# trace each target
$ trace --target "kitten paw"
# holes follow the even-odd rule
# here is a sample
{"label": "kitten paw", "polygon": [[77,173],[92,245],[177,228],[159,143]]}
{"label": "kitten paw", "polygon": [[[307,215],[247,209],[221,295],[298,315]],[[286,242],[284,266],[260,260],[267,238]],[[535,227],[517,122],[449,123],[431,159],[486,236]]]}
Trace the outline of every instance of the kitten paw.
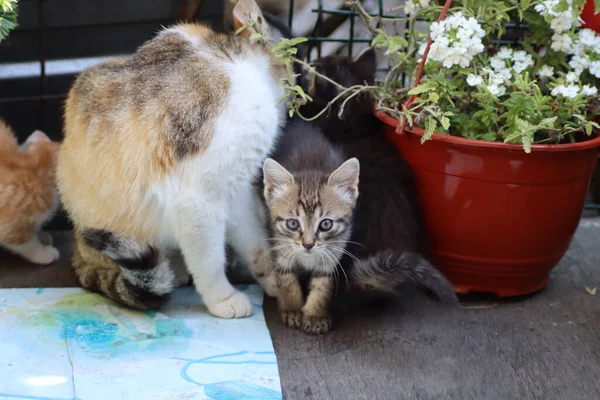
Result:
{"label": "kitten paw", "polygon": [[206,304],[210,313],[217,317],[226,319],[237,318],[242,318],[250,316],[252,313],[252,304],[249,298],[246,294],[236,291],[232,295],[222,300],[210,304]]}
{"label": "kitten paw", "polygon": [[27,259],[33,263],[43,265],[51,264],[59,260],[60,255],[58,250],[51,246],[44,246],[36,250],[27,256]]}
{"label": "kitten paw", "polygon": [[281,317],[284,324],[290,328],[295,329],[299,329],[301,325],[302,319],[302,312],[300,311],[281,311]]}
{"label": "kitten paw", "polygon": [[318,335],[326,333],[330,330],[332,325],[332,321],[329,316],[321,317],[304,315],[302,323],[303,323],[302,328],[305,333],[314,335]]}

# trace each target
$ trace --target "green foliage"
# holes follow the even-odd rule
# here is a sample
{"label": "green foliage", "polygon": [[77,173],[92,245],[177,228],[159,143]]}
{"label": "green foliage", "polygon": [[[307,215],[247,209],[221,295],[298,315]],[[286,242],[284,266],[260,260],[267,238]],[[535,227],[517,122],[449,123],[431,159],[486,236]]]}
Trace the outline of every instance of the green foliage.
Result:
{"label": "green foliage", "polygon": [[10,31],[17,27],[17,10],[16,8],[17,0],[0,0],[0,42],[7,37]]}
{"label": "green foliage", "polygon": [[307,41],[307,38],[298,38],[286,39],[284,38],[277,44],[272,49],[274,55],[284,63],[286,70],[286,75],[284,78],[284,87],[285,93],[280,101],[287,100],[287,105],[290,117],[294,115],[299,109],[303,105],[308,101],[312,101],[312,99],[309,95],[305,93],[301,86],[295,84],[296,75],[293,69],[294,57],[297,53],[297,45]]}
{"label": "green foliage", "polygon": [[[485,32],[485,50],[474,58],[467,67],[456,65],[449,67],[431,59],[425,64],[424,75],[419,85],[409,90],[399,90],[398,75],[388,74],[381,85],[383,89],[379,97],[379,103],[386,112],[400,120],[406,119],[410,126],[419,125],[425,130],[422,140],[426,141],[436,132],[460,136],[472,139],[521,144],[525,152],[530,152],[534,143],[560,143],[566,140],[573,141],[576,135],[582,133],[591,135],[598,126],[593,120],[600,110],[600,97],[596,95],[584,95],[581,87],[597,88],[599,81],[586,71],[578,75],[576,83],[567,79],[567,73],[571,71],[569,54],[551,48],[553,32],[549,18],[541,16],[535,7],[544,0],[456,0],[447,15],[460,11],[465,17],[474,17]],[[534,62],[518,71],[513,70],[496,85],[498,70],[491,67],[491,60],[500,49],[492,40],[506,34],[506,22],[525,24],[531,26],[515,51],[523,51],[531,56]],[[392,68],[402,69],[410,76],[414,76],[419,57],[418,47],[426,39],[415,32],[414,21],[409,21],[408,33],[409,41],[402,41],[403,37],[395,36],[378,29],[372,44],[382,49],[399,63]],[[573,15],[578,16],[586,0],[571,0]],[[563,90],[577,85],[578,95],[564,95],[559,92],[551,93],[557,87]],[[538,79],[540,69],[553,67],[553,78]],[[566,0],[560,0],[555,12],[566,11],[570,8]],[[576,40],[576,26],[565,32],[572,40]],[[590,54],[590,61],[600,60],[600,55]],[[413,100],[407,108],[404,104],[409,98]],[[507,63],[516,62],[509,55]],[[470,75],[473,87],[467,82]],[[537,52],[546,48],[543,55]],[[437,5],[431,8],[440,11]],[[428,10],[421,10],[422,15]]]}

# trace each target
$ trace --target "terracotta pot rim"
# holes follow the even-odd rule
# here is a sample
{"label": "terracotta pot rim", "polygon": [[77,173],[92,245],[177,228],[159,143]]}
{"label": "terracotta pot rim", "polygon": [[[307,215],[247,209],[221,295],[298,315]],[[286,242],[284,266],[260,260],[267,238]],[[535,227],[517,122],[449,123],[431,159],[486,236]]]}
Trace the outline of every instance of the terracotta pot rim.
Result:
{"label": "terracotta pot rim", "polygon": [[[471,139],[444,134],[434,133],[430,139],[451,144],[458,146],[511,151],[519,151],[524,152],[522,145]],[[600,136],[596,134],[592,139],[581,142],[562,144],[535,144],[531,145],[532,151],[553,152],[559,152],[585,150],[600,146]],[[385,123],[394,127],[398,127],[398,121],[384,112],[373,111],[376,117]],[[419,137],[423,136],[425,132],[422,128],[415,127],[413,128],[407,128],[406,131]]]}

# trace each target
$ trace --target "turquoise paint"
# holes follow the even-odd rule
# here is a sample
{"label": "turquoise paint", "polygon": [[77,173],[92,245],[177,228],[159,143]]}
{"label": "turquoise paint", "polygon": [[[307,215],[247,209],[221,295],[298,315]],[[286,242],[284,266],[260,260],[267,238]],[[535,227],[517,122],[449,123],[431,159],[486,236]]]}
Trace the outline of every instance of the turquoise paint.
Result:
{"label": "turquoise paint", "polygon": [[257,385],[239,380],[235,381],[226,381],[209,384],[204,386],[204,393],[212,400],[282,400],[282,393]]}

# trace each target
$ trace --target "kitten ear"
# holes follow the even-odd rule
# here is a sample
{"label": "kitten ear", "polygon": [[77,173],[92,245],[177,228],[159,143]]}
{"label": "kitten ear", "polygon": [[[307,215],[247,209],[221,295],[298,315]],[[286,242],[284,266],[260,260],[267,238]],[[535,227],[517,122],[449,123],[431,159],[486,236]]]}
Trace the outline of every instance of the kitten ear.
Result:
{"label": "kitten ear", "polygon": [[263,36],[266,41],[272,43],[272,36],[270,28],[255,0],[239,0],[233,9],[233,19],[236,30],[238,30],[245,26],[247,27],[239,33],[241,36],[252,37],[256,34]]}
{"label": "kitten ear", "polygon": [[368,83],[372,83],[375,79],[376,70],[377,66],[377,59],[376,52],[374,47],[368,47],[357,56],[352,62],[353,70],[359,76]]}
{"label": "kitten ear", "polygon": [[358,196],[358,189],[360,166],[359,161],[355,158],[351,158],[345,162],[331,174],[328,180],[328,185],[336,188],[343,197],[353,204],[355,203]]}
{"label": "kitten ear", "polygon": [[283,192],[286,186],[294,183],[294,179],[291,173],[287,171],[284,167],[274,160],[268,157],[264,162],[263,167],[264,196],[267,201],[269,201],[274,197],[280,196]]}

